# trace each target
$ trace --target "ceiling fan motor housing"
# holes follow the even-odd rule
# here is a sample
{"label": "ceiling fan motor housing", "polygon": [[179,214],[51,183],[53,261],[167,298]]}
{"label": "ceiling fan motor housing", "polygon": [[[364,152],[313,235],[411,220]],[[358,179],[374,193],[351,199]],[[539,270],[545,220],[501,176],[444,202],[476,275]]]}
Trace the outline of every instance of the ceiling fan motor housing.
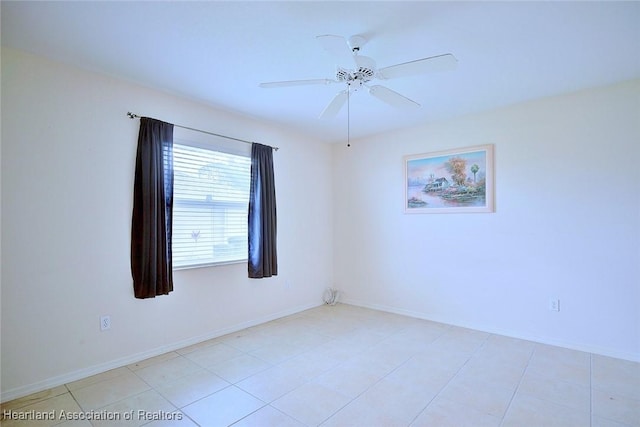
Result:
{"label": "ceiling fan motor housing", "polygon": [[355,90],[365,83],[374,79],[376,72],[376,64],[374,60],[365,56],[354,55],[354,60],[357,66],[357,69],[346,69],[338,66],[336,77],[337,81],[346,83]]}
{"label": "ceiling fan motor housing", "polygon": [[355,52],[359,51],[361,47],[365,45],[367,41],[364,37],[356,35],[354,35],[349,38],[347,42],[350,48]]}

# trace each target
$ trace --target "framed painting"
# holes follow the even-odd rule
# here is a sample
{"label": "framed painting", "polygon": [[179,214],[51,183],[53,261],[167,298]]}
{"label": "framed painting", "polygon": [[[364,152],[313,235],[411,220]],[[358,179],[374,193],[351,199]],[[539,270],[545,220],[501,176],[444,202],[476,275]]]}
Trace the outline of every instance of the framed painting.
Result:
{"label": "framed painting", "polygon": [[404,203],[405,213],[463,213],[494,212],[494,180],[493,145],[482,145],[458,149],[408,156],[404,156],[405,170],[405,179],[404,184],[405,192]]}

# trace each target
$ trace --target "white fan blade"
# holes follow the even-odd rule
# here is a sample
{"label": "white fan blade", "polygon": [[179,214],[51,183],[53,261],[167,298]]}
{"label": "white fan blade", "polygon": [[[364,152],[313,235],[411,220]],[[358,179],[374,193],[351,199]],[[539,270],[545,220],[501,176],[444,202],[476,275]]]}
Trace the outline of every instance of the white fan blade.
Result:
{"label": "white fan blade", "polygon": [[327,85],[332,83],[336,83],[336,81],[329,79],[311,79],[307,80],[282,81],[276,82],[269,82],[261,83],[259,86],[263,88],[267,88],[288,87],[292,86],[315,85]]}
{"label": "white fan blade", "polygon": [[457,64],[457,60],[452,54],[445,54],[421,59],[378,69],[377,77],[381,79],[387,79],[440,71],[445,71],[454,69]]}
{"label": "white fan blade", "polygon": [[369,88],[369,93],[373,96],[377,98],[386,103],[396,107],[406,108],[413,107],[419,107],[421,105],[412,100],[403,96],[396,92],[383,86],[378,85],[374,85]]}
{"label": "white fan blade", "polygon": [[347,100],[348,94],[348,90],[343,90],[337,94],[320,115],[319,117],[322,119],[326,119],[335,117],[342,108],[344,104]]}
{"label": "white fan blade", "polygon": [[341,36],[331,35],[322,35],[316,37],[322,47],[338,61],[338,65],[347,65],[351,66],[354,62],[354,56],[345,38]]}

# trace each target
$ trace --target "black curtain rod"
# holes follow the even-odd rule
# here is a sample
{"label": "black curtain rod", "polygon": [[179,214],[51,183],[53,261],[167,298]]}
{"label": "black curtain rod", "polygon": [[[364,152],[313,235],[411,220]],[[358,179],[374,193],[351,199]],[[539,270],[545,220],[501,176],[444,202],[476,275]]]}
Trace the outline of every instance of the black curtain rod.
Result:
{"label": "black curtain rod", "polygon": [[[253,144],[253,142],[236,138],[215,133],[189,127],[175,124],[173,126],[202,133],[215,136],[224,138],[241,142],[249,144]],[[143,117],[131,112],[128,112],[127,115],[130,119],[140,118]],[[272,146],[271,148],[276,151],[280,148]]]}

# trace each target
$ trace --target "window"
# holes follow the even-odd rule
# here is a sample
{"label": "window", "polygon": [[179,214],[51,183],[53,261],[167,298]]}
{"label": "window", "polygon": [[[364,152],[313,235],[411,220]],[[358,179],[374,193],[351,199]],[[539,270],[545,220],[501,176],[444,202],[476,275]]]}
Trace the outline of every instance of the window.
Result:
{"label": "window", "polygon": [[174,195],[172,247],[174,268],[182,268],[243,261],[247,261],[247,215],[250,186],[250,174],[251,162],[250,155],[239,155],[174,141]]}

